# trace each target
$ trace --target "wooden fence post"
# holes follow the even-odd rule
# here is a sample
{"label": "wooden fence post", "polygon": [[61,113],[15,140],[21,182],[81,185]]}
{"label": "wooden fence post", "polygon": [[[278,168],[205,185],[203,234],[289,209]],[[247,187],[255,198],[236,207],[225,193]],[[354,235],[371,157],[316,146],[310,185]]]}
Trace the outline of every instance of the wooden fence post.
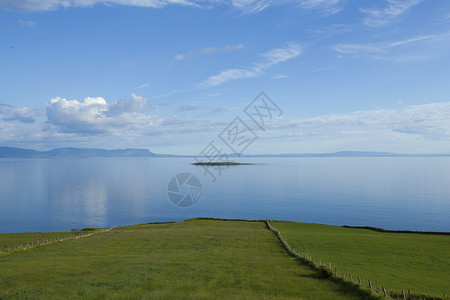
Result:
{"label": "wooden fence post", "polygon": [[385,288],[383,285],[382,289],[385,297],[387,297],[387,293]]}

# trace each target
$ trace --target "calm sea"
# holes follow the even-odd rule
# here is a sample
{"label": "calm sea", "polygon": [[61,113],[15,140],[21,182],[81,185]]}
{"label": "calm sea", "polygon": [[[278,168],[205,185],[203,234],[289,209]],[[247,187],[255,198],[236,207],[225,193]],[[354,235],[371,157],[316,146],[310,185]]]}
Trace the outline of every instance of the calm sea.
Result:
{"label": "calm sea", "polygon": [[[238,218],[251,219],[273,219],[341,225],[365,225],[390,229],[450,231],[450,158],[431,157],[427,158],[243,158],[237,160],[253,163],[247,166],[235,166],[224,169],[214,182],[201,166],[191,166],[192,158],[86,158],[0,159],[0,233],[31,231],[67,231],[72,228],[97,227],[153,222],[178,221],[194,217]],[[188,207],[179,207],[169,199],[168,188],[173,191],[175,183],[180,185],[179,195],[183,196],[192,192],[197,203]],[[200,180],[201,189],[192,186],[181,185],[182,181],[169,183],[174,176],[181,173],[191,173]],[[217,170],[210,170],[217,175]]]}

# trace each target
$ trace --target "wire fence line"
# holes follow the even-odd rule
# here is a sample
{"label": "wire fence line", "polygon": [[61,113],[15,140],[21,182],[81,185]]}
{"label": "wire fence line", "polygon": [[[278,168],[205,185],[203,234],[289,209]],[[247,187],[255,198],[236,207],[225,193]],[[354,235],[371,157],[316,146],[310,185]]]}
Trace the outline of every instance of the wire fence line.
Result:
{"label": "wire fence line", "polygon": [[91,231],[88,233],[84,233],[73,235],[68,235],[60,237],[56,237],[52,238],[39,240],[31,242],[18,245],[17,246],[8,248],[0,249],[0,254],[5,253],[23,250],[27,250],[35,247],[42,246],[58,242],[62,242],[67,240],[84,238],[87,237],[94,235],[94,234],[108,232],[115,228],[117,226],[113,226],[113,227],[103,229],[99,229]]}
{"label": "wire fence line", "polygon": [[[284,238],[280,232],[276,228],[272,227],[269,220],[265,220],[267,228],[275,234],[288,253],[297,259],[304,260],[312,264],[316,269],[326,273],[330,276],[334,276],[343,280],[356,284],[353,280],[353,277],[351,273],[347,273],[335,266],[333,270],[331,261],[327,264],[304,252],[299,251],[291,246]],[[380,286],[378,280],[374,281],[368,279],[363,276],[357,276],[358,281],[357,284],[362,288],[371,292],[373,292],[380,296],[387,298],[407,300],[431,300],[448,299],[445,294],[440,297],[412,294],[409,288],[406,293],[404,289],[399,292],[386,290],[385,286]]]}

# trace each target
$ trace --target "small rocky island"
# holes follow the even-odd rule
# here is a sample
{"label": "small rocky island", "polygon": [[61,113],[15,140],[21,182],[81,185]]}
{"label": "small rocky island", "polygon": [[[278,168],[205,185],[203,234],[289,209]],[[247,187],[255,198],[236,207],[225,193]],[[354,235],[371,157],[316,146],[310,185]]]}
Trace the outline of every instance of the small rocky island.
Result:
{"label": "small rocky island", "polygon": [[192,165],[207,166],[225,166],[242,165],[252,165],[249,163],[231,162],[197,162],[192,164]]}

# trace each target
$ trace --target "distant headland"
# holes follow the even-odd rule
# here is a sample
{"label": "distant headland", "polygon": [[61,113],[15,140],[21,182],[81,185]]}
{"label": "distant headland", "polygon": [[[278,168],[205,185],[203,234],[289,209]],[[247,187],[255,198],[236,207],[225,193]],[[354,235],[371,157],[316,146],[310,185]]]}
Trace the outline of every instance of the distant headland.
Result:
{"label": "distant headland", "polygon": [[[28,149],[9,147],[0,147],[0,158],[30,158],[73,157],[200,157],[200,155],[184,155],[162,154],[157,154],[147,149],[137,149],[133,148],[109,150],[98,148],[58,148],[47,151],[40,151]],[[450,154],[402,154],[387,152],[355,151],[341,151],[332,153],[295,153],[273,154],[244,154],[234,153],[228,154],[228,157],[245,157],[249,158],[268,157],[450,157]],[[224,163],[230,165],[241,165],[245,163]]]}

